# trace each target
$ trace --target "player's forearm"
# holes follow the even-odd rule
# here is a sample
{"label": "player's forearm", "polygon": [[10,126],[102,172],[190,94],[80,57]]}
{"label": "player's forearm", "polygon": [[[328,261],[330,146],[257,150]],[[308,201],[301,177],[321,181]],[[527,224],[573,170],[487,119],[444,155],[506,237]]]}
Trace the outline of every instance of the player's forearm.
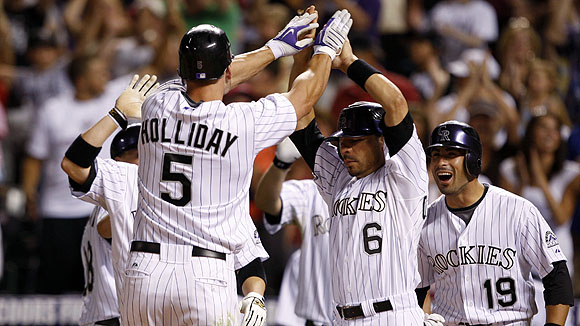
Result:
{"label": "player's forearm", "polygon": [[285,94],[295,108],[298,120],[309,114],[315,104],[322,94],[327,84],[331,68],[329,56],[324,54],[314,55],[309,62],[307,70],[299,75],[294,82],[290,91]]}
{"label": "player's forearm", "polygon": [[558,305],[546,305],[546,323],[552,323],[558,325],[564,325],[568,314],[569,309],[569,305],[560,304]]}
{"label": "player's forearm", "polygon": [[226,93],[240,84],[248,80],[261,71],[272,62],[275,60],[274,56],[269,47],[263,46],[265,47],[246,53],[240,54],[235,56],[230,66],[232,77],[230,84],[226,86],[225,93]]}
{"label": "player's forearm", "polygon": [[283,170],[273,165],[272,164],[263,176],[262,176],[255,194],[254,201],[258,208],[262,209],[265,212],[272,215],[277,215],[280,213],[282,206],[280,196],[282,185],[285,179],[288,170]]}
{"label": "player's forearm", "polygon": [[265,281],[261,278],[256,276],[251,276],[244,281],[242,285],[242,292],[244,296],[251,292],[255,292],[260,294],[263,296],[265,292],[266,285]]}
{"label": "player's forearm", "polygon": [[385,117],[385,124],[388,126],[393,126],[397,125],[401,122],[408,112],[407,102],[398,87],[396,86],[382,74],[374,74],[366,80],[365,87],[367,91],[378,103],[382,105],[386,112]]}
{"label": "player's forearm", "polygon": [[[81,135],[81,138],[89,145],[95,148],[100,148],[108,137],[116,130],[117,126],[111,117],[107,115],[100,120],[88,130]],[[90,176],[90,167],[84,167],[74,162],[70,158],[65,156],[61,163],[61,167],[73,181],[79,184],[84,184]],[[82,148],[76,147],[73,142],[69,148],[66,155],[81,156],[85,156],[82,152]]]}

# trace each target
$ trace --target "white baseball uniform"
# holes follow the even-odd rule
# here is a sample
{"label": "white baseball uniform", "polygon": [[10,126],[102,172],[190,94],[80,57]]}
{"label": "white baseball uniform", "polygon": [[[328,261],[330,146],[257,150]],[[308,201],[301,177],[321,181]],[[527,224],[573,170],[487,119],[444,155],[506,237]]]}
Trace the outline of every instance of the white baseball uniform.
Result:
{"label": "white baseball uniform", "polygon": [[[82,200],[87,201],[102,207],[109,213],[112,233],[112,258],[117,291],[116,296],[119,300],[119,306],[122,310],[122,292],[125,272],[129,255],[129,244],[133,234],[134,216],[136,212],[138,195],[137,187],[138,169],[137,165],[106,159],[97,158],[95,163],[96,175],[92,182],[90,190],[86,193],[73,191],[73,194]],[[270,258],[262,245],[257,231],[254,226],[253,232],[248,233],[242,244],[236,249],[234,257],[234,268],[238,270],[258,257],[262,260]]]}
{"label": "white baseball uniform", "polygon": [[287,260],[282,279],[275,312],[274,324],[281,326],[288,326],[305,325],[306,319],[297,315],[292,307],[296,307],[299,288],[297,286],[299,283],[299,275],[300,263],[301,249],[297,249]]}
{"label": "white baseball uniform", "polygon": [[553,268],[552,263],[566,260],[556,237],[536,207],[527,200],[495,186],[486,185],[487,190],[483,198],[475,204],[459,212],[474,209],[471,219],[467,225],[458,215],[457,210],[450,211],[443,195],[429,206],[427,219],[423,228],[419,245],[419,268],[422,278],[420,288],[434,284],[436,289],[432,304],[432,311],[441,315],[446,319],[446,325],[499,323],[506,322],[510,325],[529,325],[529,319],[538,311],[534,299],[534,287],[530,271],[535,270],[543,279]]}
{"label": "white baseball uniform", "polygon": [[[416,295],[414,291],[420,280],[417,268],[417,248],[420,231],[423,225],[426,207],[428,181],[425,153],[414,126],[412,135],[397,153],[390,157],[386,144],[383,149],[385,154],[386,164],[369,175],[360,179],[350,176],[334,145],[325,141],[318,149],[314,167],[315,181],[330,210],[330,262],[334,303],[340,306],[361,305],[365,318],[345,320],[337,316],[336,323],[352,325],[423,325],[424,314],[418,305]],[[376,313],[373,303],[387,301],[392,305],[392,310]],[[385,137],[385,144],[393,140]],[[412,123],[406,118],[402,123]]]}
{"label": "white baseball uniform", "polygon": [[282,207],[280,224],[271,225],[265,218],[264,223],[267,231],[272,234],[279,231],[283,225],[298,221],[302,231],[302,240],[298,278],[298,288],[295,309],[297,315],[311,321],[331,325],[333,318],[333,310],[330,278],[328,234],[330,223],[328,211],[328,207],[320,195],[314,180],[291,180],[283,183],[280,195],[282,203]]}
{"label": "white baseball uniform", "polygon": [[93,209],[84,230],[81,242],[81,253],[84,271],[85,286],[83,292],[83,303],[81,315],[79,322],[80,326],[89,325],[93,326],[95,322],[106,320],[113,318],[119,318],[119,314],[117,302],[117,293],[115,287],[115,281],[111,256],[112,252],[111,244],[106,240],[100,236],[97,230],[97,225],[101,219],[108,215],[105,210],[98,206]]}
{"label": "white baseball uniform", "polygon": [[[249,217],[249,189],[254,158],[260,150],[278,143],[295,130],[297,120],[294,108],[287,98],[279,94],[274,94],[254,102],[225,104],[220,100],[196,103],[187,96],[182,80],[175,80],[164,84],[144,101],[142,108],[142,124],[139,145],[140,160],[139,171],[139,203],[135,219],[134,240],[159,243],[161,255],[132,251],[124,287],[125,295],[133,298],[133,305],[127,305],[127,321],[142,325],[174,322],[205,325],[235,321],[237,301],[233,259],[231,255],[243,245],[247,234],[253,235],[254,227]],[[226,260],[204,257],[191,257],[192,245],[225,254]],[[189,282],[185,281],[186,275],[191,277]]]}

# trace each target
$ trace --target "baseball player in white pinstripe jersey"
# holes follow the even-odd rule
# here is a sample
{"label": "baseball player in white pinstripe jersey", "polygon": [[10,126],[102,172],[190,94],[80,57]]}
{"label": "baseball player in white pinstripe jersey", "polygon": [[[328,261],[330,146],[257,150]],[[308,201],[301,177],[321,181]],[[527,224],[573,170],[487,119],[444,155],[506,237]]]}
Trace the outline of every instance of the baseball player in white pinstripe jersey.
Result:
{"label": "baseball player in white pinstripe jersey", "polygon": [[85,285],[83,292],[83,305],[79,325],[83,326],[88,325],[107,325],[111,326],[120,325],[114,274],[112,260],[112,252],[110,238],[107,240],[100,235],[98,229],[98,224],[109,214],[102,208],[97,206],[93,210],[89,218],[84,230],[81,242],[81,255],[83,264]]}
{"label": "baseball player in white pinstripe jersey", "polygon": [[333,64],[361,86],[379,103],[359,102],[350,105],[341,112],[339,119],[339,130],[328,139],[334,143],[324,140],[313,120],[306,128],[294,133],[291,138],[313,171],[318,188],[330,211],[330,228],[329,241],[333,299],[336,306],[337,324],[352,325],[407,325],[440,324],[440,316],[433,316],[426,322],[425,315],[417,303],[417,299],[414,291],[420,280],[417,268],[417,248],[420,230],[424,222],[428,181],[424,153],[405,100],[398,88],[374,68],[356,57],[347,41],[341,53]]}
{"label": "baseball player in white pinstripe jersey", "polygon": [[[253,161],[259,151],[275,144],[295,130],[297,120],[303,117],[322,94],[329,76],[332,56],[339,51],[352,23],[348,10],[336,12],[314,43],[315,52],[308,70],[298,77],[289,93],[273,94],[255,102],[224,104],[221,100],[233,79],[238,77],[232,69],[229,42],[224,32],[217,27],[206,25],[194,26],[181,40],[179,73],[182,79],[164,84],[143,102],[141,136],[138,147],[142,162],[139,166],[139,200],[131,252],[123,290],[125,298],[134,298],[132,306],[127,304],[122,312],[127,325],[159,325],[171,322],[190,325],[236,324],[236,295],[233,254],[242,244],[247,234],[254,234],[249,218],[249,190]],[[297,45],[297,37],[315,27],[316,14],[307,13],[292,20],[283,31],[266,46],[245,56],[244,74],[253,73],[251,61],[260,62],[254,66],[260,68],[282,55],[291,55],[306,45]],[[187,274],[192,281],[184,280]],[[185,82],[186,91],[181,90]]]}
{"label": "baseball player in white pinstripe jersey", "polygon": [[332,296],[329,276],[330,272],[328,257],[328,239],[329,219],[328,208],[318,191],[316,185],[313,180],[294,180],[284,181],[288,171],[293,162],[300,157],[300,154],[288,137],[278,145],[274,162],[262,177],[254,196],[254,201],[265,213],[264,223],[267,231],[273,234],[281,229],[282,225],[297,222],[302,232],[302,243],[299,263],[298,284],[298,290],[295,309],[296,315],[306,319],[308,325],[331,325],[333,318]]}
{"label": "baseball player in white pinstripe jersey", "polygon": [[[128,241],[132,235],[133,216],[137,208],[137,167],[138,161],[137,140],[140,135],[139,125],[134,125],[119,132],[113,140],[111,147],[111,156],[117,160],[133,164],[123,164],[94,157],[103,143],[117,127],[114,121],[120,118],[110,114],[93,126],[73,143],[67,152],[62,164],[63,168],[71,178],[71,185],[74,194],[83,200],[105,207],[113,217],[111,222],[108,218],[98,226],[105,225],[102,229],[106,231],[106,225],[112,229],[114,244],[113,255],[116,251],[121,258],[113,265],[118,276],[124,271],[129,250]],[[263,295],[265,288],[265,278],[252,275],[254,269],[262,269],[261,260],[267,259],[268,255],[264,249],[254,228],[253,233],[248,234],[241,247],[234,253],[234,264],[243,292],[246,296],[240,303],[240,311],[245,314],[244,324],[259,325],[265,321],[266,313],[263,300]],[[117,100],[116,106],[120,108],[142,102],[146,95],[159,85],[154,85],[156,78],[145,75],[138,84],[136,75],[129,86]],[[115,301],[96,302],[102,306],[118,306],[114,292],[115,283],[111,282],[107,284],[98,284],[114,294],[106,296],[101,293],[101,297],[115,297]],[[119,320],[105,320],[100,323],[108,325]],[[117,293],[121,292],[122,283],[117,283]],[[118,120],[123,129],[126,125],[126,121]],[[90,167],[90,159],[94,160]],[[102,236],[107,231],[100,232]]]}
{"label": "baseball player in white pinstripe jersey", "polygon": [[534,300],[534,287],[530,271],[535,270],[543,280],[547,326],[564,326],[569,308],[573,303],[572,286],[566,263],[566,259],[559,245],[558,240],[537,208],[527,200],[497,187],[480,183],[477,178],[481,170],[481,143],[475,130],[467,124],[455,121],[448,121],[437,126],[433,131],[427,151],[431,158],[430,169],[442,195],[429,206],[426,223],[421,233],[419,248],[419,265],[422,278],[420,287],[426,292],[428,286],[434,285],[435,293],[432,302],[432,311],[444,316],[449,325],[530,325],[530,320],[537,310]]}

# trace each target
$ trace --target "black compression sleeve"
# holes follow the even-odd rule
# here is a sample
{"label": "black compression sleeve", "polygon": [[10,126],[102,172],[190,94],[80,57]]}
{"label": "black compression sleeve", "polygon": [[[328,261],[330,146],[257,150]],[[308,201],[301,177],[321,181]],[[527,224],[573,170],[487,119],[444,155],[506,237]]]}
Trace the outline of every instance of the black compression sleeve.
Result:
{"label": "black compression sleeve", "polygon": [[572,283],[569,272],[565,261],[560,261],[553,263],[554,269],[542,279],[544,290],[544,298],[546,305],[556,305],[561,304],[573,306],[574,300]]}
{"label": "black compression sleeve", "polygon": [[269,224],[273,225],[280,224],[281,220],[282,211],[283,207],[283,202],[281,202],[281,208],[278,214],[274,215],[264,212],[265,219],[266,219]]}
{"label": "black compression sleeve", "polygon": [[389,150],[389,155],[392,157],[408,142],[412,135],[413,131],[413,120],[409,112],[405,117],[399,124],[395,126],[389,127],[382,125],[383,134],[385,139],[385,142]]}
{"label": "black compression sleeve", "polygon": [[79,191],[85,193],[89,192],[92,184],[94,180],[96,177],[96,168],[94,164],[90,167],[89,175],[87,179],[84,184],[80,184],[76,182],[69,177],[69,183],[71,187],[74,191]]}
{"label": "black compression sleeve", "polygon": [[65,153],[65,157],[77,165],[83,168],[87,168],[91,166],[93,162],[99,153],[102,147],[95,147],[90,144],[83,139],[80,134],[75,140],[69,147]]}
{"label": "black compression sleeve", "polygon": [[267,284],[265,271],[262,263],[260,259],[256,257],[256,259],[240,269],[236,271],[237,276],[237,280],[240,286],[250,277],[255,276],[263,279]]}
{"label": "black compression sleeve", "polygon": [[299,130],[295,131],[290,137],[290,138],[312,171],[314,169],[314,165],[317,151],[320,146],[325,139],[318,127],[315,118],[306,128]]}
{"label": "black compression sleeve", "polygon": [[415,289],[416,294],[418,302],[419,307],[423,307],[428,291],[430,288],[428,285],[427,287]]}

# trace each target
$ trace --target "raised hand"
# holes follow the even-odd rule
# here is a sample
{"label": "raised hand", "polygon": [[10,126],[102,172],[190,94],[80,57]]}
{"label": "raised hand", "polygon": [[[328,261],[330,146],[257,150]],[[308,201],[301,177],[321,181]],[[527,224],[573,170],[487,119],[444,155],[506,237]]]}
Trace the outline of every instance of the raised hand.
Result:
{"label": "raised hand", "polygon": [[266,43],[266,46],[270,48],[276,58],[293,55],[312,44],[314,40],[312,37],[302,37],[318,27],[318,23],[314,22],[318,17],[317,12],[311,13],[307,12],[303,14],[295,16],[274,38]]}
{"label": "raised hand", "polygon": [[323,53],[329,55],[333,61],[337,54],[339,54],[342,48],[352,25],[352,21],[350,13],[345,9],[336,12],[326,24],[322,30],[318,34],[314,43],[314,55]]}
{"label": "raised hand", "polygon": [[153,75],[151,76],[147,74],[145,75],[139,80],[139,75],[135,74],[133,77],[129,85],[121,94],[117,99],[115,105],[127,118],[141,118],[141,106],[146,97],[159,87],[157,80],[157,76]]}

